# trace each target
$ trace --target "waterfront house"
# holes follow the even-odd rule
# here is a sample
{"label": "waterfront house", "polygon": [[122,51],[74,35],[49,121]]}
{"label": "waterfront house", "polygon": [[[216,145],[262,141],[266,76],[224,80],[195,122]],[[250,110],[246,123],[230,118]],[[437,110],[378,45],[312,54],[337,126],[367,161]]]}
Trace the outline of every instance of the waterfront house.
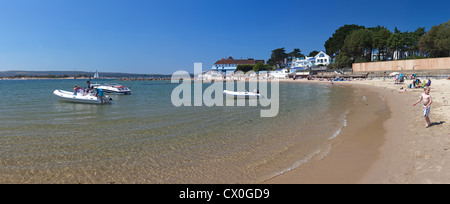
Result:
{"label": "waterfront house", "polygon": [[252,58],[244,59],[234,59],[234,58],[230,56],[230,57],[226,59],[224,58],[218,61],[213,65],[211,70],[214,71],[221,72],[219,73],[235,72],[238,65],[255,65],[260,62],[264,64],[266,62],[263,60],[256,60]]}
{"label": "waterfront house", "polygon": [[296,68],[300,67],[301,68],[305,68],[314,66],[318,65],[317,66],[321,65],[326,66],[332,62],[332,58],[324,52],[322,51],[320,51],[316,56],[312,57],[308,57],[302,58],[304,57],[298,58],[294,58],[292,62],[291,68]]}
{"label": "waterfront house", "polygon": [[315,58],[311,57],[305,57],[307,58],[300,57],[302,58],[294,58],[292,63],[291,68],[305,68],[309,67],[314,66],[315,62]]}
{"label": "waterfront house", "polygon": [[324,52],[322,51],[321,51],[314,57],[315,59],[315,64],[317,65],[321,65],[326,66],[330,64],[332,59],[331,57]]}

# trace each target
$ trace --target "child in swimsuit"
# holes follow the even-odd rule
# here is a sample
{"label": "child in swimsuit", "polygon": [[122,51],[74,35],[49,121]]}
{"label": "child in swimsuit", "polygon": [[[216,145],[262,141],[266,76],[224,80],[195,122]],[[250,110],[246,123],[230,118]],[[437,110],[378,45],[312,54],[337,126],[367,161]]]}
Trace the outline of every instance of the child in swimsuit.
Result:
{"label": "child in swimsuit", "polygon": [[431,123],[429,118],[431,106],[432,102],[433,104],[432,98],[430,94],[430,86],[429,88],[428,86],[424,88],[424,92],[421,96],[419,100],[413,104],[413,106],[417,105],[421,101],[423,101],[423,115],[427,123],[426,128],[430,127]]}
{"label": "child in swimsuit", "polygon": [[104,92],[101,90],[103,89],[97,88],[97,92],[96,96],[101,100],[101,103],[104,103],[103,96],[104,98]]}

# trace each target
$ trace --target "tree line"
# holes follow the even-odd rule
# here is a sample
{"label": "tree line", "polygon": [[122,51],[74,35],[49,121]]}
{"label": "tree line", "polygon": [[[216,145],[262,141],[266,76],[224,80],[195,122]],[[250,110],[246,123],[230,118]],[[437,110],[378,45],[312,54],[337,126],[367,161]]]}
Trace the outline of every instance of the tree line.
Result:
{"label": "tree line", "polygon": [[[286,52],[285,48],[277,48],[279,49],[272,50],[271,57],[268,61],[267,59],[267,65],[269,65],[264,68],[267,70],[269,70],[282,67],[284,65],[285,61],[290,63],[293,59],[298,58],[304,58],[305,56],[299,48],[295,48],[292,52],[286,53]],[[320,51],[314,50],[308,54],[308,57],[312,57],[316,56],[319,52]]]}
{"label": "tree line", "polygon": [[[427,33],[424,27],[420,27],[411,32],[405,31],[400,31],[396,26],[393,33],[384,26],[368,27],[357,25],[344,25],[337,29],[325,43],[324,46],[328,55],[334,57],[334,63],[329,64],[327,68],[338,68],[351,67],[353,63],[394,60],[403,59],[412,59],[442,57],[450,57],[450,21],[432,27]],[[270,70],[282,67],[285,60],[289,62],[294,58],[306,57],[298,47],[287,54],[285,48],[279,48],[272,51],[271,57],[265,66],[259,65],[258,68],[254,68],[255,71],[266,70]],[[313,51],[307,56],[313,57],[319,53],[318,51]]]}
{"label": "tree line", "polygon": [[438,57],[450,57],[450,21],[432,27],[427,33],[424,27],[420,27],[412,32],[398,30],[396,26],[393,33],[385,27],[380,26],[367,28],[363,26],[355,25],[345,25],[336,30],[334,34],[325,42],[326,53],[331,56],[335,56],[335,63],[328,66],[331,68],[351,67],[351,63],[405,59],[429,58]]}

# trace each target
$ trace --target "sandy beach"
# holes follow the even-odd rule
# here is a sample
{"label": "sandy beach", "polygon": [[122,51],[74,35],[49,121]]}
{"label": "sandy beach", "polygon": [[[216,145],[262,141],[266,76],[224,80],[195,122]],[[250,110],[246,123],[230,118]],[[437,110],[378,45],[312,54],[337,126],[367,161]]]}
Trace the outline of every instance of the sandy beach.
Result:
{"label": "sandy beach", "polygon": [[[433,98],[433,102],[430,117],[432,124],[430,128],[425,128],[425,121],[422,114],[422,108],[420,104],[414,107],[412,105],[423,94],[423,89],[407,89],[411,80],[407,80],[404,84],[394,84],[393,79],[375,79],[343,82],[333,82],[338,86],[352,86],[365,97],[366,107],[358,105],[348,118],[348,126],[344,128],[334,143],[331,151],[326,157],[314,158],[297,168],[266,181],[264,183],[379,183],[450,183],[450,125],[448,120],[450,112],[449,94],[450,80],[433,80],[430,94]],[[300,80],[295,81],[288,80],[284,82],[303,83],[331,83],[327,82]]]}

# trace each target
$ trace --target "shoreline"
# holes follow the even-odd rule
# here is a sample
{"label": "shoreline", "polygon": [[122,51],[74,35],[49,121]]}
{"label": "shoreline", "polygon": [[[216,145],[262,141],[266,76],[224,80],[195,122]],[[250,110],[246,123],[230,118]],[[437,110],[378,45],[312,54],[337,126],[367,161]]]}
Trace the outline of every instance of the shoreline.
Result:
{"label": "shoreline", "polygon": [[[396,85],[390,80],[362,80],[364,81],[341,82],[333,83],[339,86],[350,86],[357,90],[364,90],[374,92],[381,100],[389,113],[387,117],[380,116],[376,117],[370,116],[374,122],[364,123],[360,114],[349,116],[349,124],[333,144],[333,148],[325,158],[314,158],[309,162],[297,168],[262,182],[266,184],[339,183],[450,183],[450,172],[442,171],[447,166],[450,170],[450,165],[441,161],[441,160],[450,161],[443,156],[450,148],[450,134],[448,122],[444,121],[448,116],[449,111],[448,101],[449,95],[443,92],[450,84],[447,80],[434,80],[435,86],[432,85],[431,95],[435,97],[433,106],[439,108],[432,110],[431,119],[434,125],[427,129],[422,127],[423,119],[420,115],[421,108],[410,105],[419,98],[422,89],[405,91],[399,89],[405,87],[409,84]],[[424,139],[427,134],[434,138],[438,137],[440,142],[428,142]],[[330,83],[317,81],[289,81],[289,83]],[[434,172],[437,179],[433,180],[429,179],[428,172]],[[427,160],[426,164],[417,160]],[[373,113],[378,112],[373,110],[365,110]],[[438,157],[439,160],[433,160],[432,157]],[[367,98],[368,103],[374,99]],[[424,170],[427,165],[433,167],[428,168]]]}
{"label": "shoreline", "polygon": [[324,157],[316,157],[296,168],[290,171],[272,178],[262,183],[271,184],[314,184],[337,183],[357,183],[360,178],[368,171],[371,166],[379,157],[379,149],[385,140],[384,135],[387,132],[383,128],[383,122],[390,117],[391,113],[386,106],[386,104],[376,91],[362,87],[353,87],[355,94],[355,98],[353,98],[355,105],[347,116],[347,126],[343,128],[340,134],[333,140],[332,148],[328,155]]}

